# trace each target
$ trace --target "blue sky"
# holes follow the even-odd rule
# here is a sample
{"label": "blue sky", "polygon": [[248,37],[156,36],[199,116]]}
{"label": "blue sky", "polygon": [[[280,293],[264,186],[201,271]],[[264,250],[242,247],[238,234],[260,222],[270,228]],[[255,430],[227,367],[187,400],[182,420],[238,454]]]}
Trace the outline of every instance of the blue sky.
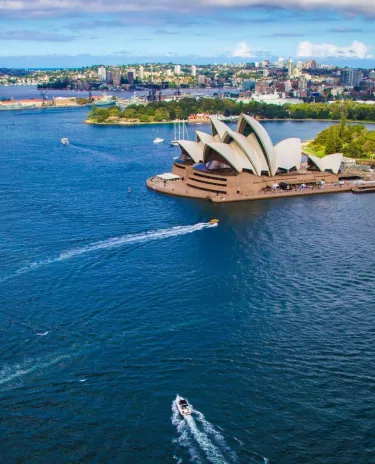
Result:
{"label": "blue sky", "polygon": [[141,3],[135,0],[96,0],[92,3],[82,0],[0,0],[0,66],[29,67],[70,67],[102,63],[107,64],[121,64],[141,62],[211,63],[255,61],[266,59],[274,60],[281,56],[297,59],[317,58],[320,62],[359,67],[375,67],[375,19],[374,0],[291,0],[207,0],[203,2],[196,0],[146,0]]}

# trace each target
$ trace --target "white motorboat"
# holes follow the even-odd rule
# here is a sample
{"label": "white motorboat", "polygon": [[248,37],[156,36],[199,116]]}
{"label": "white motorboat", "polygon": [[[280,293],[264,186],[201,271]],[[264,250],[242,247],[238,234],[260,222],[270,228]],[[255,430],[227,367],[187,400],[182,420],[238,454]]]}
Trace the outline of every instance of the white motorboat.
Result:
{"label": "white motorboat", "polygon": [[182,397],[178,395],[177,396],[175,402],[177,408],[182,417],[187,416],[188,416],[192,414],[192,408],[187,401],[187,400]]}
{"label": "white motorboat", "polygon": [[65,145],[69,145],[69,139],[67,138],[62,138],[61,141],[62,144]]}
{"label": "white motorboat", "polygon": [[153,142],[155,144],[161,143],[165,140],[161,138],[159,138],[158,137],[154,139]]}

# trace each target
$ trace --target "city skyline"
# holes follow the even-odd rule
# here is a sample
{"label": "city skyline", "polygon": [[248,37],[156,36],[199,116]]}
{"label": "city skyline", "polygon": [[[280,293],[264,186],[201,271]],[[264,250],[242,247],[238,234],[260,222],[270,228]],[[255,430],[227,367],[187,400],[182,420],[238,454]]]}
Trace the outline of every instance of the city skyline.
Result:
{"label": "city skyline", "polygon": [[102,63],[108,65],[149,62],[171,62],[185,64],[206,64],[230,62],[248,62],[268,59],[272,62],[280,56],[297,60],[317,59],[321,62],[340,66],[361,67],[371,68],[375,66],[375,40],[372,32],[375,16],[370,0],[361,0],[353,4],[336,0],[330,1],[330,8],[321,8],[327,3],[317,0],[224,0],[215,4],[210,0],[203,6],[194,1],[186,5],[179,1],[157,0],[145,8],[131,1],[120,2],[113,0],[106,2],[100,0],[89,6],[81,0],[59,2],[55,0],[42,0],[0,1],[1,24],[0,43],[0,67],[76,67]]}

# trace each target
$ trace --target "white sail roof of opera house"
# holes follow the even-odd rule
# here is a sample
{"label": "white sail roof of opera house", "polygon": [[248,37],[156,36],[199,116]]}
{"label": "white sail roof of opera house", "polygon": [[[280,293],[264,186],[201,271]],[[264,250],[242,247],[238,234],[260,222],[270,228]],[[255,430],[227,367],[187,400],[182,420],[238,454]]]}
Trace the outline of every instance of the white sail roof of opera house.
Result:
{"label": "white sail roof of opera house", "polygon": [[224,133],[228,130],[228,126],[223,122],[216,118],[217,117],[210,116],[211,125],[212,129],[212,133],[215,139],[215,141],[220,142],[223,140]]}
{"label": "white sail roof of opera house", "polygon": [[245,169],[252,170],[252,166],[249,160],[245,154],[241,150],[237,150],[227,144],[223,143],[210,143],[205,146],[204,153],[204,161],[205,163],[209,161],[209,157],[212,152],[215,152],[225,159],[237,172],[241,172]]}
{"label": "white sail roof of opera house", "polygon": [[183,140],[179,140],[178,143],[182,150],[183,150],[188,154],[195,164],[196,164],[203,161],[203,155],[204,145],[198,143],[193,141]]}
{"label": "white sail roof of opera house", "polygon": [[256,137],[250,137],[248,138],[243,135],[228,128],[226,132],[223,137],[223,142],[227,143],[233,146],[233,142],[239,146],[244,152],[249,159],[250,162],[253,167],[254,174],[259,175],[263,172],[269,172],[269,169],[266,160],[263,155],[263,153],[256,141]]}
{"label": "white sail roof of opera house", "polygon": [[271,175],[274,176],[278,169],[276,156],[272,142],[270,137],[268,133],[264,127],[255,119],[247,115],[242,114],[238,122],[237,128],[237,132],[246,135],[246,129],[250,130],[250,134],[254,133],[267,161]]}
{"label": "white sail roof of opera house", "polygon": [[[297,138],[290,138],[283,140],[274,146],[269,135],[264,127],[255,119],[247,115],[242,114],[239,119],[236,130],[232,130],[225,123],[214,117],[210,117],[212,134],[201,131],[196,131],[196,142],[190,141],[179,141],[180,146],[184,153],[188,155],[194,164],[205,163],[207,169],[210,169],[207,163],[215,158],[216,163],[211,163],[212,166],[223,166],[229,165],[239,173],[245,171],[250,172],[257,176],[273,176],[279,172],[299,171],[301,167],[302,150],[301,145],[301,140]],[[342,155],[337,154],[319,158],[309,155],[310,163],[321,171],[330,171],[337,174],[342,160]]]}
{"label": "white sail roof of opera house", "polygon": [[343,157],[343,154],[339,153],[328,155],[321,158],[316,156],[307,154],[308,157],[315,166],[321,171],[330,171],[335,174],[338,174]]}
{"label": "white sail roof of opera house", "polygon": [[299,171],[301,166],[301,140],[297,138],[290,138],[282,141],[275,146],[274,149],[277,161],[278,169],[282,169],[288,171],[294,169]]}
{"label": "white sail roof of opera house", "polygon": [[215,140],[214,136],[205,132],[201,131],[196,131],[196,136],[198,144],[200,142],[204,144],[207,143],[211,142],[215,142]]}

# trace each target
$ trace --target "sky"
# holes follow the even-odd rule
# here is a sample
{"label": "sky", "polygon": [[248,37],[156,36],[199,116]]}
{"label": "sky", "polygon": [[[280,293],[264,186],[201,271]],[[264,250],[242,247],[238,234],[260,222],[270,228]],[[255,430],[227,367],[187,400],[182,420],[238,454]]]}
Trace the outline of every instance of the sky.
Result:
{"label": "sky", "polygon": [[77,67],[98,64],[112,65],[134,63],[165,62],[192,64],[252,62],[267,59],[274,61],[280,57],[303,61],[314,58],[323,63],[355,67],[375,68],[375,15],[374,0],[204,0],[111,0],[0,0],[0,67],[44,68],[53,67]]}

